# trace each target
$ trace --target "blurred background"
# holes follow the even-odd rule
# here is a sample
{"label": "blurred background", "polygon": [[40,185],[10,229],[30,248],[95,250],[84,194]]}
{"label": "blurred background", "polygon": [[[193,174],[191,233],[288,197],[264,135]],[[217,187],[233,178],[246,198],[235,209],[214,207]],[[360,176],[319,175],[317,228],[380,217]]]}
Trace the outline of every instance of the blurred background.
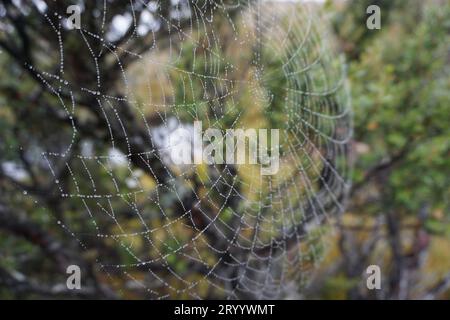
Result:
{"label": "blurred background", "polygon": [[[283,297],[309,299],[450,299],[450,129],[450,4],[445,0],[348,0],[308,2],[313,12],[320,12],[329,24],[331,47],[344,55],[353,113],[354,130],[348,161],[353,162],[352,183],[344,213],[320,234],[321,249],[314,250],[320,257],[303,261],[301,271],[311,269],[286,289]],[[57,106],[59,102],[47,89],[46,82],[33,68],[59,71],[61,55],[65,60],[64,78],[84,88],[96,88],[95,65],[80,64],[82,54],[89,54],[80,38],[65,37],[63,48],[58,41],[47,41],[53,33],[51,22],[42,27],[41,21],[53,21],[45,12],[64,12],[70,1],[2,1],[0,8],[0,298],[141,298],[164,295],[164,289],[152,287],[148,269],[119,273],[99,268],[98,262],[110,259],[116,264],[130,264],[129,257],[118,249],[122,245],[114,238],[95,242],[77,231],[77,237],[71,236],[72,229],[96,232],[90,221],[79,214],[80,201],[60,197],[60,188],[82,191],[87,187],[76,182],[95,180],[97,189],[108,193],[109,172],[97,172],[99,176],[72,178],[84,172],[75,168],[92,164],[81,161],[66,168],[67,160],[61,163],[52,162],[51,155],[71,143],[79,153],[88,154],[93,150],[106,152],[111,140],[109,132],[115,132],[117,148],[146,152],[132,111],[125,107],[127,96],[122,100],[121,74],[125,71],[137,102],[152,101],[154,112],[145,115],[151,129],[162,126],[155,114],[169,104],[177,105],[182,92],[174,92],[172,101],[166,101],[166,89],[186,86],[166,83],[160,69],[136,64],[136,56],[119,51],[121,64],[110,63],[114,56],[91,41],[85,40],[98,54],[97,69],[112,66],[102,81],[102,93],[114,93],[118,107],[112,108],[133,140],[121,135],[114,125],[101,122],[101,108],[80,108],[70,119]],[[177,17],[181,27],[183,11],[171,12],[177,1],[155,7],[162,18],[158,32],[158,52],[151,53],[155,38],[138,37],[133,41],[128,40],[135,31],[124,26],[128,18],[123,12],[132,12],[129,1],[108,1],[108,15],[102,18],[103,1],[90,1],[83,4],[91,16],[81,18],[89,30],[112,30],[109,41],[141,56],[153,54],[152,63],[165,64],[176,41],[163,26],[165,21]],[[118,181],[130,189],[134,178],[147,190],[158,189],[159,184],[167,179],[163,163],[150,159],[131,159],[138,171],[118,170]],[[173,254],[168,256],[162,271],[169,286],[177,287],[184,280],[195,281],[202,268]],[[71,291],[65,287],[67,264],[79,264],[84,272],[83,290]],[[127,220],[110,227],[112,233],[124,233],[136,229],[140,222],[126,208],[115,214]],[[368,290],[366,286],[366,267],[374,264],[381,267],[381,290]],[[366,8],[373,3],[381,7],[381,30],[368,30]],[[163,226],[164,218],[151,216],[157,205],[135,198],[140,211],[148,211],[152,224]],[[217,33],[232,44],[233,24],[215,19]],[[208,281],[198,287],[198,295],[207,298],[221,297]],[[173,227],[175,243],[169,243],[169,252],[173,252],[188,232],[180,226]],[[245,53],[237,43],[228,45],[227,54],[237,64]],[[176,61],[179,69],[191,69],[195,56],[186,54]],[[158,197],[158,202],[176,212],[170,205],[173,201],[171,194]],[[50,151],[49,166],[37,160],[42,150]],[[251,89],[240,97],[242,104],[250,104],[254,96]],[[151,33],[153,20],[148,18],[138,32]],[[239,109],[223,116],[224,126],[233,121]],[[85,90],[81,89],[77,99],[78,104],[92,105],[92,101],[82,101]],[[200,186],[194,190],[202,194],[202,173],[192,183]],[[138,251],[140,241],[137,237],[126,240]],[[70,95],[61,94],[67,108],[72,108]],[[177,298],[196,298],[180,292],[166,297]],[[192,42],[178,39],[187,50],[192,53]],[[214,265],[216,257],[201,254],[203,260]],[[275,115],[269,119],[274,123],[283,122],[285,118]],[[77,128],[83,139],[71,136],[73,127]],[[238,206],[236,197],[230,197],[228,207]],[[229,22],[237,19],[230,3]],[[259,119],[252,114],[243,120],[250,123]],[[193,91],[192,96],[182,98],[184,102],[196,101]],[[159,278],[158,265],[153,265],[154,276]],[[150,161],[155,172],[145,173]],[[212,10],[204,0],[202,10]],[[193,221],[194,226],[202,227],[202,221]],[[149,282],[144,291],[138,284]],[[122,210],[118,202],[110,206]],[[270,84],[275,92],[279,83]],[[98,205],[107,215],[112,213]]]}

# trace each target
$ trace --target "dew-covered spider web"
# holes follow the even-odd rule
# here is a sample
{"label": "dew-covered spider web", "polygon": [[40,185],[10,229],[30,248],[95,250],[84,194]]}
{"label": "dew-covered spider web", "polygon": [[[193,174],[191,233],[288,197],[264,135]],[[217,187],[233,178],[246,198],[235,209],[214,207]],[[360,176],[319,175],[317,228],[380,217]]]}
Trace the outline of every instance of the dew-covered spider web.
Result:
{"label": "dew-covered spider web", "polygon": [[[344,210],[350,175],[349,142],[352,132],[350,103],[345,81],[344,65],[332,47],[325,21],[315,4],[295,1],[181,0],[171,2],[128,0],[125,12],[116,12],[116,1],[81,2],[81,29],[68,30],[66,12],[51,1],[38,1],[43,20],[54,30],[53,39],[58,51],[45,53],[58,59],[58,68],[29,65],[30,70],[37,76],[60,106],[60,117],[66,117],[72,129],[71,134],[61,133],[61,139],[67,146],[44,151],[43,156],[61,197],[74,214],[69,218],[58,218],[57,223],[82,246],[88,256],[95,260],[110,284],[126,297],[132,291],[151,299],[180,298],[278,298],[287,296],[303,287],[323,253],[325,236],[333,219]],[[170,157],[172,133],[181,127],[191,132],[195,121],[202,121],[203,129],[263,128],[280,129],[280,164],[277,174],[261,175],[261,164],[175,164]],[[84,24],[84,15],[95,15],[100,23],[100,29]],[[76,45],[80,48],[79,59],[68,57],[66,52]],[[182,143],[191,144],[190,136],[177,136]],[[65,174],[69,178],[63,183],[60,177]]]}

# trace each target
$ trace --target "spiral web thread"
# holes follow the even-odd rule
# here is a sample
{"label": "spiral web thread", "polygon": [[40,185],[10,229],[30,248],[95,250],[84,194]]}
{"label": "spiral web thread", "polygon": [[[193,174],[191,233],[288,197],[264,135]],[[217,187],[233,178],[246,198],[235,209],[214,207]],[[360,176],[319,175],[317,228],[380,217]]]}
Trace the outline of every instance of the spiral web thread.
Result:
{"label": "spiral web thread", "polygon": [[[84,27],[73,31],[89,52],[93,60],[82,62],[96,67],[97,88],[90,88],[65,80],[64,38],[60,35],[64,24],[54,25],[51,12],[43,12],[55,31],[54,41],[59,43],[60,68],[58,74],[41,72],[36,74],[56,98],[65,90],[73,97],[72,105],[59,98],[62,110],[71,118],[78,113],[76,92],[94,96],[108,126],[122,126],[127,148],[119,148],[111,127],[109,147],[98,152],[89,140],[72,162],[65,161],[79,132],[74,121],[72,140],[67,149],[59,152],[45,152],[43,156],[53,174],[62,162],[73,180],[69,186],[63,186],[54,178],[61,196],[76,209],[79,219],[89,219],[89,229],[82,229],[75,221],[57,221],[88,252],[93,241],[119,248],[120,257],[98,255],[96,259],[100,267],[122,292],[133,290],[144,292],[150,299],[223,297],[232,299],[249,297],[261,299],[282,297],[307,281],[309,272],[320,259],[327,220],[342,212],[349,183],[348,143],[351,135],[351,110],[341,61],[334,56],[321,18],[304,2],[241,2],[206,1],[211,5],[207,11],[203,1],[174,2],[175,18],[169,21],[157,12],[158,2],[130,0],[132,9],[153,17],[152,21],[139,25],[135,15],[130,18],[136,29],[122,47],[112,46],[105,25],[99,34]],[[259,165],[174,165],[169,159],[167,137],[179,126],[190,128],[194,120],[202,120],[204,128],[213,127],[222,129],[254,127],[282,129],[280,171],[274,176],[261,176]],[[97,63],[100,52],[91,50],[90,42],[100,42],[104,51],[114,54],[116,66],[121,68],[121,57],[139,57],[132,67],[122,71],[117,87],[121,96],[102,91],[102,83],[108,77]],[[130,105],[148,134],[149,149],[135,154],[120,110],[124,102]],[[132,52],[126,45],[143,36],[154,38],[149,53]],[[160,159],[169,178],[160,181],[149,160],[153,156]],[[154,19],[171,26],[165,39],[156,38]],[[148,171],[136,168],[131,159],[138,157],[148,165]],[[107,14],[109,3],[105,1],[98,19]],[[117,282],[118,277],[126,278],[126,283]]]}

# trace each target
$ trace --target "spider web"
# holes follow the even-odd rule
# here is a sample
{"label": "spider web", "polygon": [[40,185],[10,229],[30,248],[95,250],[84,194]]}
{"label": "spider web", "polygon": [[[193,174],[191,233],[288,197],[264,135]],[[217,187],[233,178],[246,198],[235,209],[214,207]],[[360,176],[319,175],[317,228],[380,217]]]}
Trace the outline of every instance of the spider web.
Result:
{"label": "spider web", "polygon": [[[98,241],[117,248],[118,254],[113,256],[99,252],[95,259],[100,267],[121,292],[137,290],[152,299],[221,297],[266,299],[286,296],[306,284],[310,273],[322,255],[328,221],[343,211],[349,185],[350,165],[348,145],[352,130],[350,104],[342,63],[330,48],[325,24],[314,8],[302,2],[258,1],[173,1],[170,21],[158,12],[159,1],[130,0],[132,15],[117,16],[110,31],[103,22],[101,33],[85,27],[73,31],[89,53],[91,60],[82,62],[96,69],[96,87],[91,88],[66,80],[65,39],[61,36],[64,23],[62,13],[41,12],[55,31],[54,39],[59,45],[60,63],[58,73],[40,72],[29,66],[59,101],[63,112],[72,120],[72,136],[66,150],[46,151],[43,155],[62,198],[77,212],[78,219],[89,221],[89,228],[81,228],[77,218],[57,222],[88,252]],[[201,120],[205,128],[280,128],[280,171],[272,176],[260,175],[260,165],[175,165],[169,157],[171,146],[169,139],[176,129],[182,127],[189,131],[196,120]],[[97,110],[103,115],[109,131],[108,148],[99,148],[94,141],[81,135],[73,118],[80,114],[76,92],[95,97]],[[117,80],[117,93],[105,92],[103,82],[109,78],[97,61],[103,52],[113,53],[115,67],[121,69],[122,78]],[[122,110],[125,103],[129,105],[147,134],[147,140],[136,142]],[[134,31],[121,46],[113,46],[123,24],[134,24]],[[148,52],[135,52],[129,44],[142,38],[151,39]],[[56,173],[62,165],[72,180],[63,186]],[[111,5],[105,0],[97,15],[103,21]],[[132,56],[136,61],[127,69],[122,68],[122,60]],[[169,27],[164,38],[158,38],[157,32],[163,24]],[[73,150],[75,139],[84,139],[82,150]],[[147,149],[136,153],[133,147],[137,143],[146,143]],[[68,92],[72,99],[71,105],[61,98],[61,92]],[[91,48],[93,42],[101,45],[101,53]],[[119,137],[112,127],[121,127],[123,136]],[[163,167],[152,167],[155,157]],[[76,159],[69,162],[67,157],[74,152]],[[188,137],[178,137],[182,142],[189,143]]]}

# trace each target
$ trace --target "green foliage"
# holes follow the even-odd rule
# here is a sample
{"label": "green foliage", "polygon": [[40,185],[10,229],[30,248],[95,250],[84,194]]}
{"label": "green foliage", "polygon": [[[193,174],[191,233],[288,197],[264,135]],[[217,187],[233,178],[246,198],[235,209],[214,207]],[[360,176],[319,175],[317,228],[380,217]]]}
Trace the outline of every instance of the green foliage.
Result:
{"label": "green foliage", "polygon": [[357,163],[356,174],[357,180],[364,176],[364,172],[380,163],[399,157],[398,161],[385,183],[384,192],[389,195],[380,206],[389,206],[408,213],[415,213],[425,203],[437,208],[447,206],[450,189],[449,181],[450,169],[449,155],[450,151],[448,117],[450,109],[450,89],[448,57],[448,44],[450,40],[450,5],[439,6],[429,6],[414,1],[409,7],[390,12],[390,23],[384,23],[380,34],[375,38],[361,40],[364,48],[359,58],[351,62],[349,75],[352,83],[353,101],[355,111],[356,139],[369,146],[369,151],[361,156]]}

